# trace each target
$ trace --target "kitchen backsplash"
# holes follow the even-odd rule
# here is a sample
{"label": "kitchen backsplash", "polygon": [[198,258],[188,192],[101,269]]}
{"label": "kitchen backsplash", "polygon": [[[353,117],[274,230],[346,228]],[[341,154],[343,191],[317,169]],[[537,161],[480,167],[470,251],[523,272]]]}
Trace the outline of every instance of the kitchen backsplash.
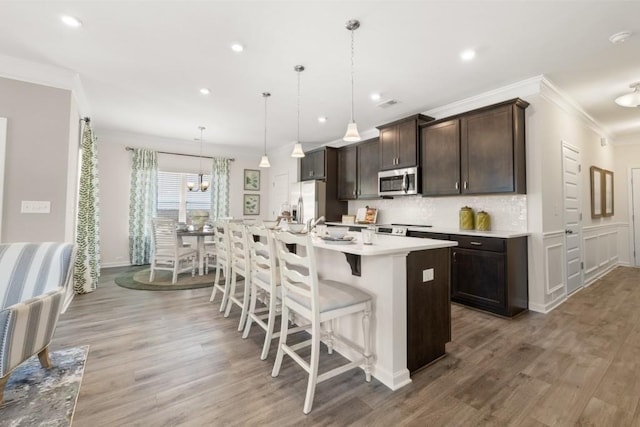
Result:
{"label": "kitchen backsplash", "polygon": [[491,217],[491,229],[509,231],[527,231],[527,202],[526,195],[493,195],[487,196],[438,197],[404,196],[393,199],[350,201],[348,205],[349,214],[356,215],[357,209],[367,206],[378,208],[377,224],[399,223],[432,225],[436,227],[459,228],[459,212],[461,207],[466,206],[472,207],[475,213],[484,209]]}

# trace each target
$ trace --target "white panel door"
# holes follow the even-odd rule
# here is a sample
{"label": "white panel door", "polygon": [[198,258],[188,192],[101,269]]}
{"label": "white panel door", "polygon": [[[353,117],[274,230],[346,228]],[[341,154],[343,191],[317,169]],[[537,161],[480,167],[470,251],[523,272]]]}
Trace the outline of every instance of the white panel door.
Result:
{"label": "white panel door", "polygon": [[269,196],[269,212],[268,219],[276,219],[282,212],[283,205],[289,205],[289,172],[276,175],[273,178],[271,192]]}
{"label": "white panel door", "polygon": [[634,252],[633,257],[635,266],[640,266],[640,168],[634,168],[632,171],[632,210],[633,208],[632,216],[633,230]]}
{"label": "white panel door", "polygon": [[563,143],[562,151],[563,153],[563,174],[564,208],[565,241],[566,259],[566,279],[567,295],[572,293],[583,286],[582,256],[581,243],[581,231],[580,192],[580,154],[576,149]]}

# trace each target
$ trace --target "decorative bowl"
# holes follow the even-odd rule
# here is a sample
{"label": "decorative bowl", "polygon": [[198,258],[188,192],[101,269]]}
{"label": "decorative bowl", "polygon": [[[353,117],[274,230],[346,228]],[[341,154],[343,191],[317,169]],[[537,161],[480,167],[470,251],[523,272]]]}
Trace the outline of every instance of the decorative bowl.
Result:
{"label": "decorative bowl", "polygon": [[278,225],[278,221],[276,220],[263,220],[262,222],[265,228],[270,229],[274,229]]}
{"label": "decorative bowl", "polygon": [[289,223],[288,226],[289,231],[290,231],[293,233],[302,233],[303,229],[305,228],[305,224],[299,223]]}
{"label": "decorative bowl", "polygon": [[333,227],[327,227],[327,232],[332,238],[337,239],[343,239],[349,231],[348,227],[331,226]]}

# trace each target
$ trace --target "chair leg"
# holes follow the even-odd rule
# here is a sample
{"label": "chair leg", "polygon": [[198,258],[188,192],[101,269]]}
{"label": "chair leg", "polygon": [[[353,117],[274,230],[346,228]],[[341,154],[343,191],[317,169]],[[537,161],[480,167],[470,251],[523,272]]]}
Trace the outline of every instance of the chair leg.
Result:
{"label": "chair leg", "polygon": [[273,332],[274,328],[276,313],[277,297],[272,293],[269,297],[269,312],[268,316],[267,329],[261,355],[261,360],[265,360],[267,358],[273,336]]}
{"label": "chair leg", "polygon": [[192,260],[192,277],[195,277],[196,269],[196,257],[193,257]]}
{"label": "chair leg", "polygon": [[149,281],[152,283],[155,277],[155,261],[152,261],[150,268],[150,276]]}
{"label": "chair leg", "polygon": [[272,371],[272,377],[277,377],[279,374],[284,354],[283,347],[286,343],[288,330],[288,326],[289,308],[285,305],[283,300],[281,318],[281,328],[278,347],[276,357]]}
{"label": "chair leg", "polygon": [[319,323],[314,321],[312,324],[312,341],[310,365],[310,370],[304,406],[303,410],[304,414],[309,414],[312,408],[314,397],[317,380],[320,348],[320,339],[321,329]]}
{"label": "chair leg", "polygon": [[3,396],[5,385],[7,384],[10,374],[10,372],[3,377],[0,378],[0,406],[4,403]]}
{"label": "chair leg", "polygon": [[368,302],[364,311],[362,321],[363,325],[364,343],[364,354],[365,360],[364,365],[366,383],[371,381],[371,345],[370,326],[370,322],[371,304],[372,303]]}
{"label": "chair leg", "polygon": [[257,286],[252,284],[251,289],[250,303],[249,306],[244,331],[242,336],[243,340],[247,338],[250,331],[253,319],[252,316],[255,312],[255,308],[257,297]]}
{"label": "chair leg", "polygon": [[334,344],[333,324],[333,320],[330,320],[326,322],[326,329],[327,327],[326,334],[326,343],[328,350],[328,354],[333,354]]}
{"label": "chair leg", "polygon": [[237,275],[233,268],[231,268],[231,283],[228,294],[227,295],[227,299],[224,317],[228,317],[230,313],[231,308],[233,304],[231,297],[234,297],[236,292],[237,276]]}
{"label": "chair leg", "polygon": [[174,284],[177,282],[177,278],[178,274],[179,263],[174,263],[173,273],[172,278],[172,284]]}
{"label": "chair leg", "polygon": [[216,271],[214,279],[214,284],[210,299],[210,302],[213,302],[215,297],[219,281],[221,268],[219,264],[217,262],[216,264]]}
{"label": "chair leg", "polygon": [[231,274],[232,274],[230,265],[225,265],[223,268],[223,273],[225,277],[225,281],[222,302],[220,308],[220,312],[224,311],[228,302],[229,298],[231,283]]}
{"label": "chair leg", "polygon": [[48,347],[46,347],[38,353],[38,356],[40,363],[43,368],[47,369],[51,367],[51,363],[49,355]]}
{"label": "chair leg", "polygon": [[244,279],[244,286],[243,303],[241,315],[239,323],[238,331],[242,331],[244,327],[246,320],[249,307],[249,303],[251,292],[251,276],[248,270]]}

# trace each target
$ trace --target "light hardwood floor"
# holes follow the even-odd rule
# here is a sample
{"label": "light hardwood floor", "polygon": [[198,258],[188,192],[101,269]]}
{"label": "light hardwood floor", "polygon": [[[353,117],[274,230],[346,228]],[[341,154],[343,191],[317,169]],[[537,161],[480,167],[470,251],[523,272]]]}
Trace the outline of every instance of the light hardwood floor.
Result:
{"label": "light hardwood floor", "polygon": [[[341,425],[378,426],[412,425],[615,426],[640,425],[640,269],[619,267],[591,286],[577,293],[550,314],[527,313],[509,320],[453,305],[453,341],[447,345],[447,356],[413,376],[413,383],[393,393],[376,380],[365,384],[363,371],[350,371],[318,386],[313,411],[306,417],[302,412],[306,382],[306,373],[286,357],[280,376],[274,380],[270,375],[275,353],[275,340],[267,361],[259,360],[263,332],[256,326],[246,341],[237,330],[239,311],[236,307],[226,320],[219,312],[219,300],[209,304],[210,289],[164,292],[127,290],[114,284],[113,278],[127,269],[103,269],[100,289],[91,294],[76,297],[68,312],[61,317],[51,350],[90,344],[90,350],[74,419],[74,427],[95,426]],[[341,356],[321,354],[321,368],[330,366]]]}

